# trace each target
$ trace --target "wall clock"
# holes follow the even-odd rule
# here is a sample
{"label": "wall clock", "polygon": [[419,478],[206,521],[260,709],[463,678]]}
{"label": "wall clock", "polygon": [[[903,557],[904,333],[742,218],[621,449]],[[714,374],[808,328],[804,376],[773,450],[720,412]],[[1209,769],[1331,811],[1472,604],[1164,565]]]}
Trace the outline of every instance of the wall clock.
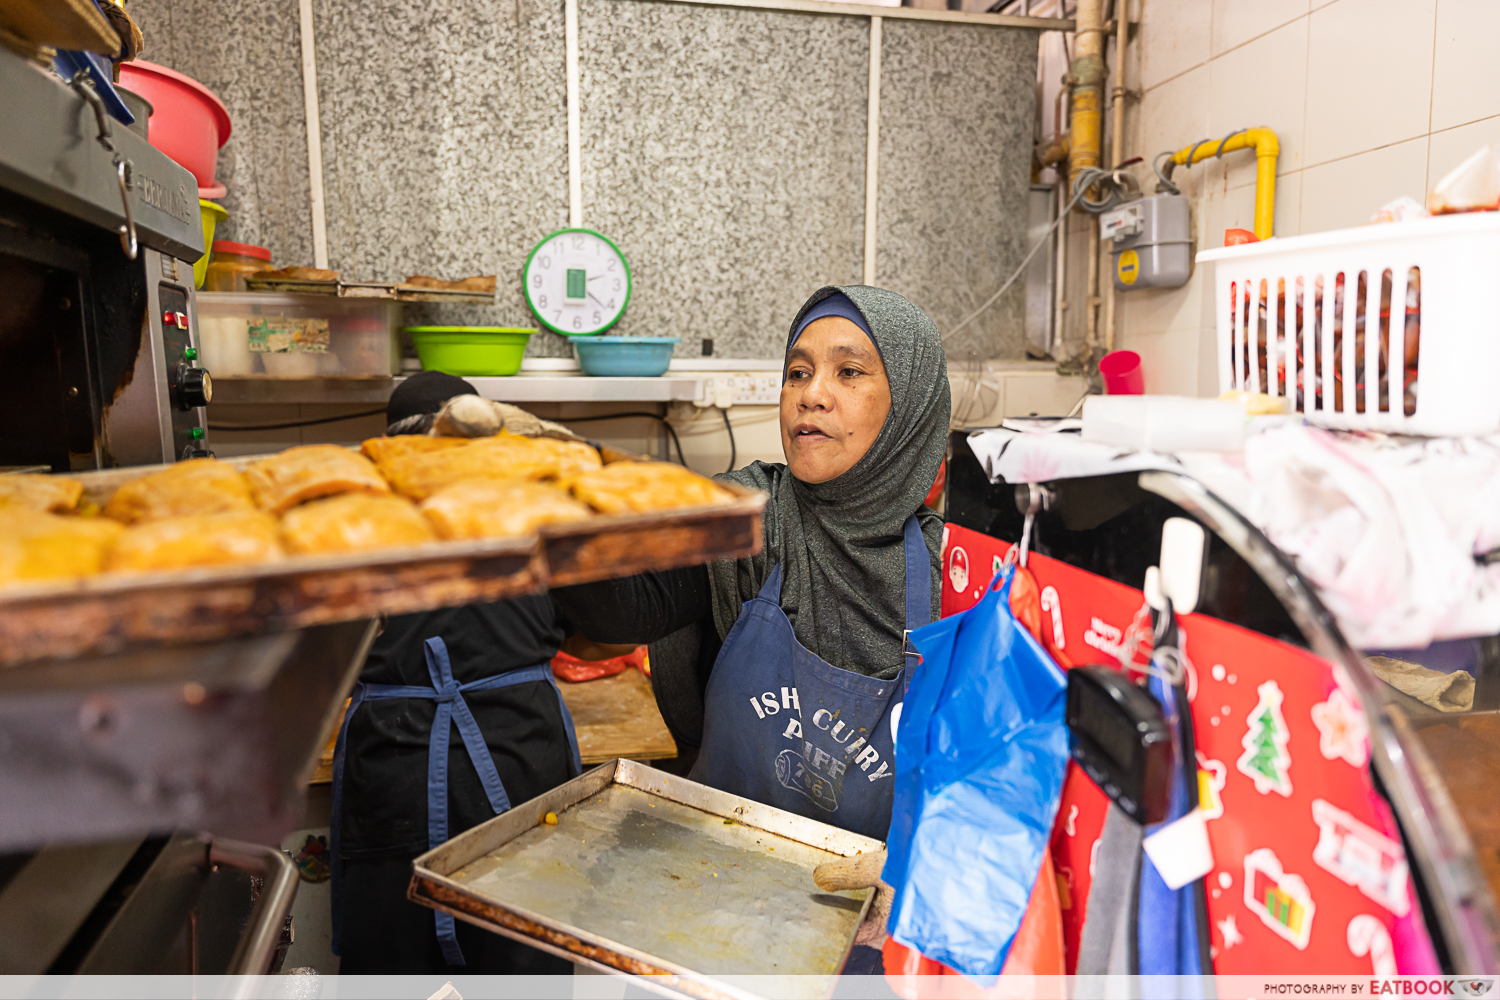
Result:
{"label": "wall clock", "polygon": [[616,245],[598,232],[580,228],[569,228],[554,232],[538,243],[529,256],[523,270],[524,293],[529,307],[547,329],[564,336],[600,334],[615,324],[624,312],[631,294],[631,277],[628,265]]}

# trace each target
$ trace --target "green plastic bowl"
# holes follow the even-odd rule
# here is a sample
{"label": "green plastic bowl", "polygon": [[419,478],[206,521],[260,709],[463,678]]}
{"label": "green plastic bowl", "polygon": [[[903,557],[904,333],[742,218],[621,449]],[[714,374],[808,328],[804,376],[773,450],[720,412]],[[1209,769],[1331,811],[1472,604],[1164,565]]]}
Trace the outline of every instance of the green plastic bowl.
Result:
{"label": "green plastic bowl", "polygon": [[404,327],[411,337],[423,369],[440,371],[457,376],[509,376],[518,373],[530,337],[538,331],[529,328],[467,327],[455,326]]}

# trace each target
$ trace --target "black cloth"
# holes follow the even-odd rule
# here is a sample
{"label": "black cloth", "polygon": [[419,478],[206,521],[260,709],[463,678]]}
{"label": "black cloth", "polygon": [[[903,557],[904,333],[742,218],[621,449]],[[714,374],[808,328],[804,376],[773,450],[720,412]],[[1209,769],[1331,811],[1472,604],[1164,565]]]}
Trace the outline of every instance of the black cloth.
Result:
{"label": "black cloth", "polygon": [[[462,921],[455,922],[457,938],[467,965],[450,967],[443,957],[434,926],[435,911],[406,899],[415,853],[378,860],[359,860],[345,863],[343,906],[343,944],[339,974],[352,975],[555,975],[572,977],[573,963]],[[572,998],[572,979],[559,981],[557,996]]]}
{"label": "black cloth", "polygon": [[[347,860],[427,851],[427,776],[430,730],[438,705],[429,699],[399,698],[364,702],[347,725],[340,854]],[[551,660],[566,634],[553,601],[544,595],[390,618],[375,642],[360,677],[365,683],[431,686],[422,641],[439,635],[447,646],[455,680],[462,684]],[[569,747],[556,691],[546,681],[464,694],[489,747],[499,776],[513,805],[524,802],[572,777]],[[455,726],[450,733],[448,831],[453,836],[495,815]]]}
{"label": "black cloth", "polygon": [[457,396],[478,394],[474,386],[464,379],[439,371],[423,371],[407,378],[392,392],[387,405],[387,423],[391,425],[418,414],[437,414],[449,399]]}
{"label": "black cloth", "polygon": [[706,566],[697,566],[553,589],[551,596],[573,627],[595,643],[648,644],[655,698],[666,725],[678,743],[700,748],[702,739],[704,694],[722,642],[714,625],[709,574]]}

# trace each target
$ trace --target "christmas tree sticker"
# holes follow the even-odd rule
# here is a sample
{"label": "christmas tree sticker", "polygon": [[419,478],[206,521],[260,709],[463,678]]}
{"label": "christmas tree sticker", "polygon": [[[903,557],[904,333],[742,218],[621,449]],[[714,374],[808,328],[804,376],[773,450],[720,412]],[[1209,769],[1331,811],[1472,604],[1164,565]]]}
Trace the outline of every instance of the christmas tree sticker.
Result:
{"label": "christmas tree sticker", "polygon": [[1245,751],[1237,762],[1238,770],[1253,780],[1257,791],[1264,795],[1273,791],[1283,796],[1290,796],[1292,789],[1289,774],[1290,757],[1287,751],[1289,732],[1281,709],[1283,695],[1275,681],[1267,681],[1258,687],[1259,701],[1248,717],[1249,728],[1242,740]]}

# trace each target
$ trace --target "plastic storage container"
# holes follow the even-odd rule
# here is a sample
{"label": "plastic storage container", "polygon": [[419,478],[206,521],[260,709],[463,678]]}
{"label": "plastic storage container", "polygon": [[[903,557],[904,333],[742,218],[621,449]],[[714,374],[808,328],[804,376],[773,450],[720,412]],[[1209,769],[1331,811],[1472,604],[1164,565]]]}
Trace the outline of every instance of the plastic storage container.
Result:
{"label": "plastic storage container", "polygon": [[197,296],[200,359],[215,377],[258,375],[280,377],[388,376],[399,371],[398,329],[401,305],[395,300],[248,292],[204,292]]}
{"label": "plastic storage container", "polygon": [[1482,434],[1500,430],[1500,393],[1494,390],[1500,371],[1500,313],[1493,292],[1500,269],[1500,213],[1490,212],[1422,219],[1312,234],[1202,252],[1196,260],[1213,265],[1220,390],[1238,389],[1289,397],[1291,408],[1323,426],[1434,435]]}
{"label": "plastic storage container", "polygon": [[459,376],[511,376],[519,371],[529,339],[537,330],[528,328],[451,327],[408,327],[403,331],[410,335],[424,370],[436,370]]}
{"label": "plastic storage container", "polygon": [[203,291],[208,292],[247,292],[251,289],[244,282],[253,274],[275,267],[271,262],[271,251],[264,247],[259,247],[252,243],[236,243],[230,240],[214,240],[213,255],[208,258],[208,274],[203,281]]}
{"label": "plastic storage container", "polygon": [[581,370],[592,376],[615,376],[654,377],[662,375],[668,370],[674,346],[680,338],[665,337],[592,336],[569,337],[575,348]]}

